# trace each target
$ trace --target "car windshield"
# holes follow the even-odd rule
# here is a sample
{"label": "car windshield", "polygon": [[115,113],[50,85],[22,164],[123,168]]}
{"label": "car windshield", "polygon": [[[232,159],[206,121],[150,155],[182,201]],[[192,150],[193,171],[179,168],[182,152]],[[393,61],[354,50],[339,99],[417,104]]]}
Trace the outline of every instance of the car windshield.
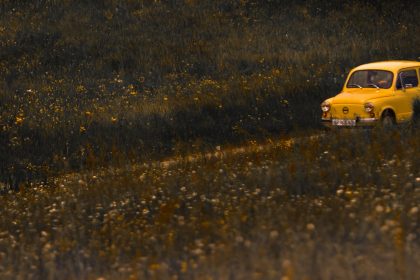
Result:
{"label": "car windshield", "polygon": [[347,84],[347,88],[380,88],[387,89],[392,86],[393,77],[393,73],[388,71],[382,70],[361,70],[353,73],[350,78]]}

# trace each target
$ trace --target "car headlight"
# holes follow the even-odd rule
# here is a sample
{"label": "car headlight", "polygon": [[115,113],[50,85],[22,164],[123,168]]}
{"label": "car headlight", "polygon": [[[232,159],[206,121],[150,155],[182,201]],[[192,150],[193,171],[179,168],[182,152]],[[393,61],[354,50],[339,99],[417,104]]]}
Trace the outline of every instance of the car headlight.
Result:
{"label": "car headlight", "polygon": [[364,106],[365,112],[369,113],[373,112],[374,108],[374,105],[371,103],[368,103],[364,104]]}
{"label": "car headlight", "polygon": [[331,107],[330,103],[326,102],[323,102],[321,105],[321,110],[326,113],[327,112],[329,112],[330,111]]}

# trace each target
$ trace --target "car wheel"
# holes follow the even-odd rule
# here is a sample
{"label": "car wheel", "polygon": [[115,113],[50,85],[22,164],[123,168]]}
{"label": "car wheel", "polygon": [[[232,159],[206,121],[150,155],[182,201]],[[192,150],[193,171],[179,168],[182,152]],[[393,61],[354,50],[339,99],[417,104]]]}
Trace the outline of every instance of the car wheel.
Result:
{"label": "car wheel", "polygon": [[386,130],[391,130],[395,128],[396,127],[396,123],[395,118],[391,115],[386,115],[382,117],[381,122],[381,127]]}

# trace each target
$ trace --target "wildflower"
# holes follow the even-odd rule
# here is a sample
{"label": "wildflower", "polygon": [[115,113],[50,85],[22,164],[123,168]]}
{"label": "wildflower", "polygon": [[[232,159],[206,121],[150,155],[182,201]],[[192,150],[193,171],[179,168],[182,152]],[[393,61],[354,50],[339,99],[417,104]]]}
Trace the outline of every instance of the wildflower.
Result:
{"label": "wildflower", "polygon": [[160,269],[160,264],[156,263],[154,263],[149,266],[150,270],[156,270]]}
{"label": "wildflower", "polygon": [[278,231],[274,230],[271,231],[269,237],[270,235],[270,239],[276,239],[278,236],[279,235]]}
{"label": "wildflower", "polygon": [[410,242],[415,240],[416,238],[416,234],[411,233],[409,234],[408,234],[406,239]]}
{"label": "wildflower", "polygon": [[187,271],[188,267],[188,263],[186,261],[182,261],[181,264],[181,272],[185,273]]}
{"label": "wildflower", "polygon": [[309,231],[311,231],[315,230],[315,225],[311,223],[309,223],[306,225],[306,229]]}
{"label": "wildflower", "polygon": [[192,252],[193,254],[198,256],[202,254],[203,254],[203,250],[199,248],[192,250]]}
{"label": "wildflower", "polygon": [[237,237],[236,235],[235,241],[238,243],[242,243],[244,240],[242,236],[238,235]]}
{"label": "wildflower", "polygon": [[80,131],[82,133],[86,131],[86,128],[84,126],[80,126],[79,132]]}
{"label": "wildflower", "polygon": [[20,115],[16,117],[15,122],[16,125],[22,125],[24,120],[24,116],[22,115]]}
{"label": "wildflower", "polygon": [[145,173],[142,173],[139,178],[140,181],[143,181],[145,179],[146,175]]}
{"label": "wildflower", "polygon": [[111,122],[113,122],[113,123],[117,122],[118,119],[115,117],[111,117]]}
{"label": "wildflower", "polygon": [[76,88],[76,92],[80,94],[83,94],[87,92],[87,89],[82,85],[78,85]]}
{"label": "wildflower", "polygon": [[113,16],[113,13],[110,11],[108,10],[104,12],[104,15],[107,20],[112,20]]}
{"label": "wildflower", "polygon": [[293,269],[291,261],[286,259],[282,263],[282,267],[284,271],[285,276],[284,276],[280,279],[285,280],[289,280],[293,278]]}
{"label": "wildflower", "polygon": [[419,208],[417,207],[412,207],[409,212],[410,215],[414,215],[418,213],[419,212]]}
{"label": "wildflower", "polygon": [[380,227],[380,231],[384,233],[388,231],[389,229],[388,225],[384,225]]}
{"label": "wildflower", "polygon": [[376,212],[381,213],[384,211],[384,207],[380,205],[377,205],[375,208]]}

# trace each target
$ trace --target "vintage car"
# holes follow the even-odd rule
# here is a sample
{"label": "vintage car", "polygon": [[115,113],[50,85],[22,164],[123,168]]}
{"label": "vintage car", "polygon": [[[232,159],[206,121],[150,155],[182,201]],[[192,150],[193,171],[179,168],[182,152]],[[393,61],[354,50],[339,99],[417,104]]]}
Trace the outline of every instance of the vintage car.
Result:
{"label": "vintage car", "polygon": [[329,127],[342,127],[373,126],[378,124],[384,127],[392,127],[400,123],[410,120],[413,113],[413,100],[420,97],[419,77],[420,71],[420,62],[414,61],[384,61],[361,65],[351,70],[347,78],[341,93],[324,101],[321,105],[322,113],[322,123]]}

